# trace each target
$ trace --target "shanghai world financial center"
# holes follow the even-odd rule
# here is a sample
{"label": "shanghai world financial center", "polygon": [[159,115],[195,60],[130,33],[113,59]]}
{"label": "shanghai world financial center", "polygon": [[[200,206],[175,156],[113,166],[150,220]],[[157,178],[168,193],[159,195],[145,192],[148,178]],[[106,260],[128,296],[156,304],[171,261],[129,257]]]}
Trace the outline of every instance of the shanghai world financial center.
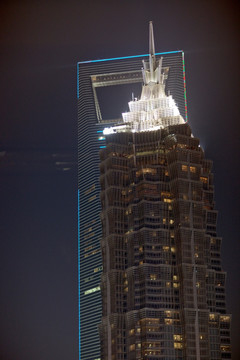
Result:
{"label": "shanghai world financial center", "polygon": [[[226,273],[222,270],[220,256],[221,239],[216,234],[217,212],[214,207],[213,176],[211,170],[212,162],[206,158],[197,138],[193,136],[187,121],[184,54],[181,50],[155,54],[152,25],[150,22],[150,44],[149,55],[134,56],[82,62],[78,63],[78,207],[79,325],[79,359],[86,360],[150,359],[155,360],[166,359],[231,359],[230,342],[230,315],[226,314],[225,289]],[[126,109],[123,93],[128,96],[129,110],[120,116],[118,110],[114,114],[115,102],[123,113]],[[138,88],[140,93],[133,93]]]}

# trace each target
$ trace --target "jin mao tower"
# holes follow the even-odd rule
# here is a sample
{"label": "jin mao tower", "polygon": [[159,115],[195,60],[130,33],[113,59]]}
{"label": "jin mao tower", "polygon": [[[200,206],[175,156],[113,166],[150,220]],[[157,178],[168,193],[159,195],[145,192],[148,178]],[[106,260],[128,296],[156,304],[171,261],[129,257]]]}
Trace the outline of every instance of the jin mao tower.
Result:
{"label": "jin mao tower", "polygon": [[101,215],[102,229],[101,247],[103,260],[103,270],[101,280],[101,287],[103,315],[100,326],[101,352],[101,360],[139,359],[143,360],[178,359],[199,360],[231,358],[230,343],[230,315],[226,313],[225,290],[226,273],[222,269],[220,257],[221,240],[216,233],[217,212],[214,206],[214,194],[212,169],[212,162],[206,158],[197,138],[193,136],[190,127],[185,121],[174,98],[166,89],[168,73],[163,65],[165,57],[156,58],[155,53],[152,24],[150,22],[150,47],[149,62],[143,61],[142,78],[143,84],[140,99],[134,98],[129,103],[129,112],[123,114],[122,121],[104,129],[106,145],[100,152]]}
{"label": "jin mao tower", "polygon": [[[94,60],[79,62],[77,68],[78,128],[78,225],[78,247],[79,311],[79,360],[100,360],[101,353],[100,349],[99,326],[102,314],[101,290],[100,286],[102,270],[102,257],[101,250],[102,232],[100,190],[99,151],[106,148],[106,137],[103,133],[104,128],[119,123],[122,111],[126,108],[129,94],[140,92],[143,76],[141,69],[143,60],[148,59],[149,54],[130,56],[99,60]],[[187,120],[185,88],[184,53],[178,50],[155,54],[157,56],[163,57],[162,62],[162,75],[166,81],[166,93],[172,95],[171,104],[175,98],[181,117]],[[106,112],[109,108],[114,109],[112,113]],[[113,101],[116,106],[112,106]]]}

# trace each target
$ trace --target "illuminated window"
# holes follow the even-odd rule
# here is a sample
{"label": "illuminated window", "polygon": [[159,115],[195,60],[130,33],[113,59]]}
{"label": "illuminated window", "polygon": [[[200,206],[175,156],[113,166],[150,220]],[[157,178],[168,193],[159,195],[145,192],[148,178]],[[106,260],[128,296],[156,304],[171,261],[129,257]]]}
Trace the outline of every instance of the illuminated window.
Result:
{"label": "illuminated window", "polygon": [[230,322],[230,316],[220,316],[220,321],[223,322]]}
{"label": "illuminated window", "polygon": [[169,250],[169,246],[164,246],[162,247],[164,252],[170,251]]}
{"label": "illuminated window", "polygon": [[94,184],[83,193],[86,195],[87,195],[94,190],[95,190],[95,184]]}
{"label": "illuminated window", "polygon": [[171,247],[171,252],[173,252],[173,254],[176,250],[176,248],[175,247]]}
{"label": "illuminated window", "polygon": [[200,181],[201,181],[206,184],[208,183],[208,178],[204,177],[200,177]]}
{"label": "illuminated window", "polygon": [[100,250],[95,250],[91,251],[91,252],[84,255],[84,258],[86,258],[92,255],[96,255],[95,254],[100,252]]}
{"label": "illuminated window", "polygon": [[135,331],[136,330],[133,329],[129,330],[129,335],[133,335]]}
{"label": "illuminated window", "polygon": [[165,324],[168,325],[172,325],[173,323],[173,319],[164,319]]}
{"label": "illuminated window", "polygon": [[95,273],[102,270],[102,266],[98,267],[93,269],[95,270],[93,270],[94,272]]}
{"label": "illuminated window", "polygon": [[166,191],[162,191],[161,194],[162,197],[170,197],[171,195],[171,193]]}
{"label": "illuminated window", "polygon": [[174,348],[177,349],[182,349],[183,347],[182,343],[180,343],[174,342]]}
{"label": "illuminated window", "polygon": [[171,199],[164,198],[164,202],[169,203],[173,202],[172,201]]}
{"label": "illuminated window", "polygon": [[215,321],[217,318],[218,317],[214,314],[211,314],[210,312],[209,317],[210,322],[211,321]]}
{"label": "illuminated window", "polygon": [[153,280],[157,280],[157,275],[155,274],[150,274],[150,279]]}
{"label": "illuminated window", "polygon": [[97,291],[100,291],[100,286],[96,287],[95,287],[91,289],[86,290],[84,293],[84,295],[89,295],[87,294],[93,293]]}
{"label": "illuminated window", "polygon": [[178,276],[177,275],[173,275],[173,280],[178,280]]}
{"label": "illuminated window", "polygon": [[167,288],[171,287],[171,282],[166,282],[166,287],[169,287]]}
{"label": "illuminated window", "polygon": [[188,166],[186,165],[182,165],[182,171],[186,171],[184,172],[188,171]]}
{"label": "illuminated window", "polygon": [[163,218],[163,224],[166,224],[166,218]]}
{"label": "illuminated window", "polygon": [[135,349],[135,344],[133,344],[129,346],[129,351],[134,351]]}
{"label": "illuminated window", "polygon": [[229,345],[221,345],[220,348],[222,352],[227,352],[231,351],[231,349]]}
{"label": "illuminated window", "polygon": [[93,195],[95,196],[90,197],[88,201],[89,202],[90,202],[96,199],[97,195]]}
{"label": "illuminated window", "polygon": [[190,172],[195,173],[196,173],[196,167],[190,166]]}
{"label": "illuminated window", "polygon": [[174,282],[173,285],[174,288],[178,288],[179,287],[179,283]]}
{"label": "illuminated window", "polygon": [[182,335],[173,335],[174,341],[182,341],[183,339]]}
{"label": "illuminated window", "polygon": [[154,168],[143,168],[142,170],[143,174],[149,174],[147,173],[152,174],[156,174],[157,172],[158,171]]}
{"label": "illuminated window", "polygon": [[170,219],[169,223],[172,224],[174,223],[174,220],[172,219]]}

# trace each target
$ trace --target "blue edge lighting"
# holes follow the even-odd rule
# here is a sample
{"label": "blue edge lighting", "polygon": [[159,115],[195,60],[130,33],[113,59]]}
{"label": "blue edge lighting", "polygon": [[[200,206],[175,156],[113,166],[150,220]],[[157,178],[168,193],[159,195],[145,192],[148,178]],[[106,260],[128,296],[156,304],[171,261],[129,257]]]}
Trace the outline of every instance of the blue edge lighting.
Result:
{"label": "blue edge lighting", "polygon": [[[100,62],[110,61],[126,59],[134,58],[145,57],[149,56],[149,54],[142,54],[144,55],[139,55],[120,57],[104,59],[91,60],[78,62],[77,65],[77,98],[79,98],[79,64],[86,64]],[[162,55],[178,53],[184,52],[181,50],[175,50],[177,51],[172,51],[157,53],[154,55]]]}
{"label": "blue edge lighting", "polygon": [[81,359],[81,328],[80,311],[80,192],[78,189],[78,303],[79,317],[78,321],[79,329],[79,360]]}
{"label": "blue edge lighting", "polygon": [[[81,331],[80,310],[80,193],[78,189],[78,298],[79,318],[79,360],[81,359]],[[150,55],[148,54],[144,54],[142,55],[128,56],[105,59],[101,59],[93,60],[78,62],[77,65],[77,97],[79,100],[79,64],[85,64],[92,63],[109,61],[127,59],[133,58],[146,57]],[[156,55],[161,55],[178,53],[183,52],[182,50],[178,50],[176,51],[171,51],[159,53],[154,54]],[[99,148],[103,148],[106,146],[103,146]],[[103,132],[101,131],[96,131],[99,132]]]}

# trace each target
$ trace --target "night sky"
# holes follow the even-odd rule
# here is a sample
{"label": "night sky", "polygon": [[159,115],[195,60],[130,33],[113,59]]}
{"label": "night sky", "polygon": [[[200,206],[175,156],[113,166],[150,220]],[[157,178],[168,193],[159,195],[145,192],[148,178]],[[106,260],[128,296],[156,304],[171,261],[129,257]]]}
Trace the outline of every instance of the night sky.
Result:
{"label": "night sky", "polygon": [[[218,235],[223,237],[222,254],[223,267],[227,274],[227,310],[233,314],[232,336],[233,340],[233,359],[239,360],[240,305],[239,176],[239,133],[240,129],[239,104],[239,10],[237,1],[163,1],[159,0],[83,1],[29,1],[1,1],[0,38],[1,55],[0,160],[1,243],[0,252],[1,278],[0,315],[0,359],[9,360],[67,360],[78,360],[77,256],[77,184],[76,165],[77,127],[76,74],[76,61],[142,54],[148,53],[148,21],[153,20],[156,52],[184,50],[185,54],[188,109],[189,120],[194,136],[199,137],[207,157],[214,161],[215,193],[216,207],[219,211],[218,224]],[[57,168],[55,158],[66,164]]]}

